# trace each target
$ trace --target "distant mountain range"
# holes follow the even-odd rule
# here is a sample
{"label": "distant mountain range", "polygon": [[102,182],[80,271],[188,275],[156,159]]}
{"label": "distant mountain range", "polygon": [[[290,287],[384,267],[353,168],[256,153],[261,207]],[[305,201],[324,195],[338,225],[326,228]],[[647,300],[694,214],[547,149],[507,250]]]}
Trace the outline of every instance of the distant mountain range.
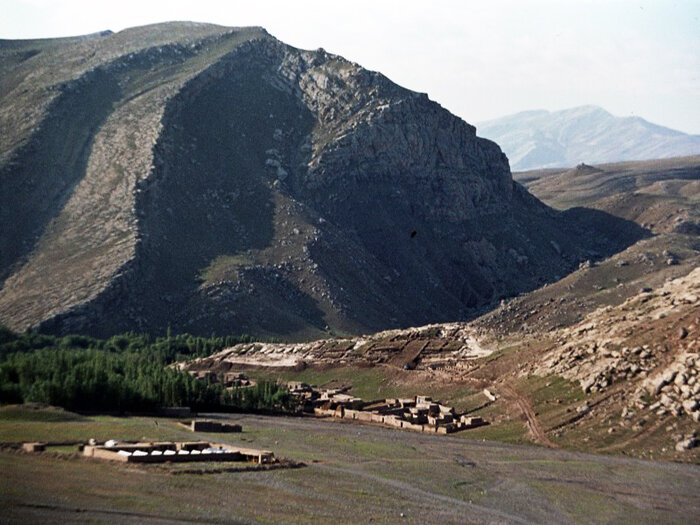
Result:
{"label": "distant mountain range", "polygon": [[691,135],[654,124],[638,117],[616,117],[600,107],[588,105],[554,112],[543,110],[526,111],[477,124],[477,135],[496,141],[507,155],[513,170],[523,170],[556,167],[570,167],[582,162],[592,164],[632,160],[657,159],[700,154],[700,135]]}

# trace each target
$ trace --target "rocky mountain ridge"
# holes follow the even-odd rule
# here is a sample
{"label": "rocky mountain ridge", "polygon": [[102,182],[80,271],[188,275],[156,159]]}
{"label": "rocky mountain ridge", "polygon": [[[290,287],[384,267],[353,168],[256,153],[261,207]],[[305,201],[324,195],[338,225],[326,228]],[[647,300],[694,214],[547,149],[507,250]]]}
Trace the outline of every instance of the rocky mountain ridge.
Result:
{"label": "rocky mountain ridge", "polygon": [[568,273],[583,259],[602,257],[645,235],[638,226],[592,210],[552,211],[511,179],[507,160],[495,143],[476,137],[474,128],[427,98],[323,50],[302,51],[283,44],[259,28],[225,28],[195,24],[163,24],[81,39],[0,43],[3,77],[0,102],[0,128],[9,134],[0,167],[0,254],[0,319],[14,329],[107,334],[126,330],[246,333],[300,339],[339,331],[354,333],[466,318],[484,305]]}

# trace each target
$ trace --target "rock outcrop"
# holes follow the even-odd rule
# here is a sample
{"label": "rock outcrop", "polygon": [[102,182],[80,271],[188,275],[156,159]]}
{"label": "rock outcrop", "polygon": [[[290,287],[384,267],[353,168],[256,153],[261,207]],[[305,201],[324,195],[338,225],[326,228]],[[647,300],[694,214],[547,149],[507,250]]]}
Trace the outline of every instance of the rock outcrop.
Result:
{"label": "rock outcrop", "polygon": [[544,358],[541,364],[533,366],[534,373],[544,376],[555,374],[578,381],[585,393],[604,392],[614,384],[625,382],[631,386],[629,403],[622,413],[622,418],[630,418],[640,410],[654,411],[657,416],[684,416],[700,423],[700,348],[698,307],[700,303],[700,269],[696,268],[687,275],[670,281],[658,290],[645,290],[614,307],[609,306],[594,311],[582,322],[553,334],[559,343]]}

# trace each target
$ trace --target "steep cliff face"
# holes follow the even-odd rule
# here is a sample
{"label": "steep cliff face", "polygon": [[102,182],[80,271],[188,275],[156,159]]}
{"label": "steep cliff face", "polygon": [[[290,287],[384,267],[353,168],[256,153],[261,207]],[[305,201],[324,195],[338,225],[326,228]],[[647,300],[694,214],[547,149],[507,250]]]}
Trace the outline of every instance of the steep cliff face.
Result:
{"label": "steep cliff face", "polygon": [[[131,40],[121,33],[98,38],[104,61],[58,87],[47,81],[45,92],[59,91],[29,134],[18,138],[2,167],[2,236],[0,318],[16,330],[33,326],[55,332],[84,331],[101,334],[125,330],[164,331],[167,327],[196,333],[239,332],[295,338],[312,337],[328,330],[355,332],[465,318],[487,303],[526,290],[569,271],[583,258],[609,253],[638,238],[642,231],[599,213],[580,211],[561,215],[543,205],[512,180],[506,158],[495,143],[476,137],[474,128],[423,95],[401,88],[382,76],[324,51],[303,51],[282,44],[260,30],[171,25],[135,30],[139,40],[159,43],[136,51]],[[0,101],[0,115],[11,114],[12,92]],[[114,51],[114,40],[132,45],[125,55]],[[73,42],[53,44],[64,54]],[[94,97],[94,109],[87,111],[82,103]],[[171,43],[162,43],[169,31],[176,35]],[[25,61],[40,60],[44,50]],[[57,130],[64,121],[70,134]]]}

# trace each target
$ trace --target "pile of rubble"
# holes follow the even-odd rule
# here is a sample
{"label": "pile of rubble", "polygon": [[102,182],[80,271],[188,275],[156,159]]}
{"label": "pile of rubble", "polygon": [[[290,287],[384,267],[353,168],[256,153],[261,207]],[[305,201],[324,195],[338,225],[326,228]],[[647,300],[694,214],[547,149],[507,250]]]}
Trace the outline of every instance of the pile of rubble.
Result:
{"label": "pile of rubble", "polygon": [[685,435],[680,434],[675,436],[676,445],[675,446],[676,451],[681,452],[692,449],[698,446],[699,442],[697,438],[697,431],[693,431],[692,433]]}
{"label": "pile of rubble", "polygon": [[603,391],[615,382],[622,380],[628,380],[638,377],[645,378],[659,363],[657,356],[664,349],[647,345],[632,348],[623,347],[619,350],[614,350],[605,345],[599,345],[596,341],[578,342],[565,344],[563,348],[555,352],[539,367],[534,372],[539,375],[558,374],[568,378],[579,380],[582,388],[586,393],[593,393]]}

